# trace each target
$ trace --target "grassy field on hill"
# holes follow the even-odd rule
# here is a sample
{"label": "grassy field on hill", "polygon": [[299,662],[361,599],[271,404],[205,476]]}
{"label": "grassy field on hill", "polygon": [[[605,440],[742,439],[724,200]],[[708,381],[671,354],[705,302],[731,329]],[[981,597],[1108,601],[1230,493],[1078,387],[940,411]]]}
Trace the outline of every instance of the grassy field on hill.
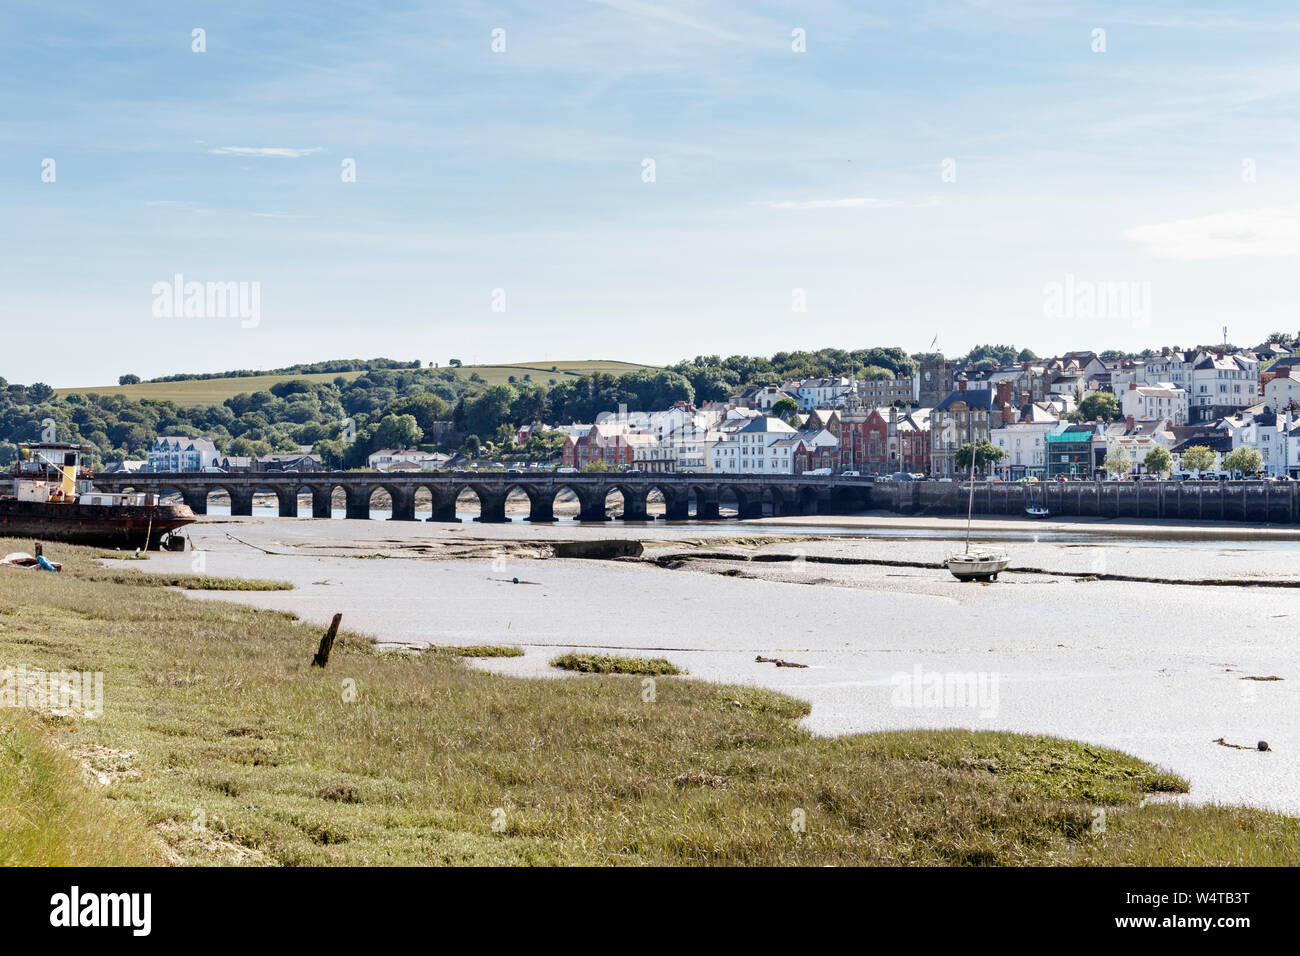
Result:
{"label": "grassy field on hill", "polygon": [[[359,372],[319,373],[220,378],[171,382],[146,382],[125,386],[113,385],[89,386],[55,389],[58,395],[80,393],[119,394],[130,398],[169,401],[181,406],[218,404],[239,393],[266,390],[276,383],[296,379],[305,379],[316,382],[331,382],[340,375],[350,381],[363,373]],[[557,361],[498,365],[464,366],[459,370],[467,376],[476,373],[489,384],[506,383],[512,375],[519,382],[528,374],[534,383],[547,384],[549,380],[598,372],[617,375],[653,367],[611,360],[585,360],[581,361]]]}
{"label": "grassy field on hill", "polygon": [[103,714],[96,719],[32,709],[0,708],[0,863],[76,863],[377,864],[1293,864],[1300,855],[1300,820],[1254,810],[1147,803],[1145,797],[1186,790],[1180,778],[1117,751],[1049,737],[949,730],[815,737],[798,725],[808,705],[762,689],[659,676],[649,699],[641,676],[589,675],[560,680],[511,678],[471,669],[449,652],[381,653],[364,637],[342,632],[326,669],[309,666],[321,632],[287,615],[218,602],[193,602],[171,589],[105,580],[92,550],[58,546],[62,575],[0,567],[0,667],[103,673]]}

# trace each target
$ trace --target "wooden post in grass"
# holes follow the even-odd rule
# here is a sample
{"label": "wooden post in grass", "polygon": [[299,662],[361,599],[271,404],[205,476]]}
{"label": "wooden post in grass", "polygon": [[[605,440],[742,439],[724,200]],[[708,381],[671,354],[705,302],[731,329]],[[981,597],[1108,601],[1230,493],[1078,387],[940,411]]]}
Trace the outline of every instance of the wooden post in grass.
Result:
{"label": "wooden post in grass", "polygon": [[326,666],[340,623],[342,614],[336,613],[327,632],[322,638],[317,652],[312,662],[312,666],[318,666],[322,668]]}

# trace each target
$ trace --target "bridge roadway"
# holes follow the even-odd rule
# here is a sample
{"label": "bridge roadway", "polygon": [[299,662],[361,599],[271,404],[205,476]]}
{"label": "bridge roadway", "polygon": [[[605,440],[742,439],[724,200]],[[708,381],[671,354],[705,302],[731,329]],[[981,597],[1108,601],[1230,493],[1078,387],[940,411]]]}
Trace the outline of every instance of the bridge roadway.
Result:
{"label": "bridge roadway", "polygon": [[530,502],[528,521],[555,522],[554,499],[565,488],[579,498],[579,521],[607,521],[606,499],[615,490],[623,498],[623,520],[648,521],[647,497],[653,489],[662,494],[667,520],[719,519],[723,494],[734,496],[739,518],[758,518],[766,515],[845,514],[863,511],[871,506],[872,479],[800,475],[660,474],[617,472],[560,473],[542,470],[514,472],[373,472],[369,471],[196,473],[192,472],[113,474],[96,476],[92,482],[100,490],[178,493],[196,514],[207,514],[208,495],[217,489],[229,494],[232,515],[252,515],[253,495],[266,489],[276,494],[281,517],[297,517],[299,494],[311,493],[313,518],[331,517],[334,489],[344,491],[347,518],[369,518],[371,495],[382,487],[392,500],[392,520],[416,520],[416,491],[426,488],[432,500],[431,522],[456,522],[456,500],[467,488],[478,497],[481,522],[506,522],[506,499],[512,490],[522,491]]}

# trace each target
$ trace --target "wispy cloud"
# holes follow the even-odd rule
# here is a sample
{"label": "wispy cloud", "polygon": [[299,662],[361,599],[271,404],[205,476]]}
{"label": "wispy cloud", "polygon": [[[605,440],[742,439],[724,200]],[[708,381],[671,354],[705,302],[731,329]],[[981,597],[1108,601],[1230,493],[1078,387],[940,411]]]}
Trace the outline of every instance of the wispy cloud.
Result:
{"label": "wispy cloud", "polygon": [[210,154],[225,155],[297,158],[324,151],[322,147],[300,148],[278,147],[262,147],[224,146],[208,150]]}
{"label": "wispy cloud", "polygon": [[1293,204],[1222,213],[1130,228],[1122,234],[1128,241],[1144,245],[1159,258],[1183,260],[1213,260],[1249,257],[1277,257],[1300,256],[1300,205]]}
{"label": "wispy cloud", "polygon": [[774,209],[801,211],[824,209],[847,208],[890,208],[902,205],[901,201],[880,199],[865,197],[851,197],[839,199],[824,199],[797,201],[763,201],[761,205]]}

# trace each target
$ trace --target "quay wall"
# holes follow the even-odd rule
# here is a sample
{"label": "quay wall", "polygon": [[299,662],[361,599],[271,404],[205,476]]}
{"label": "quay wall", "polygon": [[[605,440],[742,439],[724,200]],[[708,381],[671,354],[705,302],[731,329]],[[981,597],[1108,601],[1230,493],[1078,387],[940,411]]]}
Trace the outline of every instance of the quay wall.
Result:
{"label": "quay wall", "polygon": [[[1022,515],[1032,500],[1047,507],[1054,517],[1084,517],[1239,521],[1257,523],[1295,523],[1300,520],[1300,482],[1232,481],[1047,482],[1029,483],[976,481],[973,513],[987,516]],[[970,489],[969,482],[878,482],[871,491],[872,508],[914,515],[960,515],[966,512]]]}

